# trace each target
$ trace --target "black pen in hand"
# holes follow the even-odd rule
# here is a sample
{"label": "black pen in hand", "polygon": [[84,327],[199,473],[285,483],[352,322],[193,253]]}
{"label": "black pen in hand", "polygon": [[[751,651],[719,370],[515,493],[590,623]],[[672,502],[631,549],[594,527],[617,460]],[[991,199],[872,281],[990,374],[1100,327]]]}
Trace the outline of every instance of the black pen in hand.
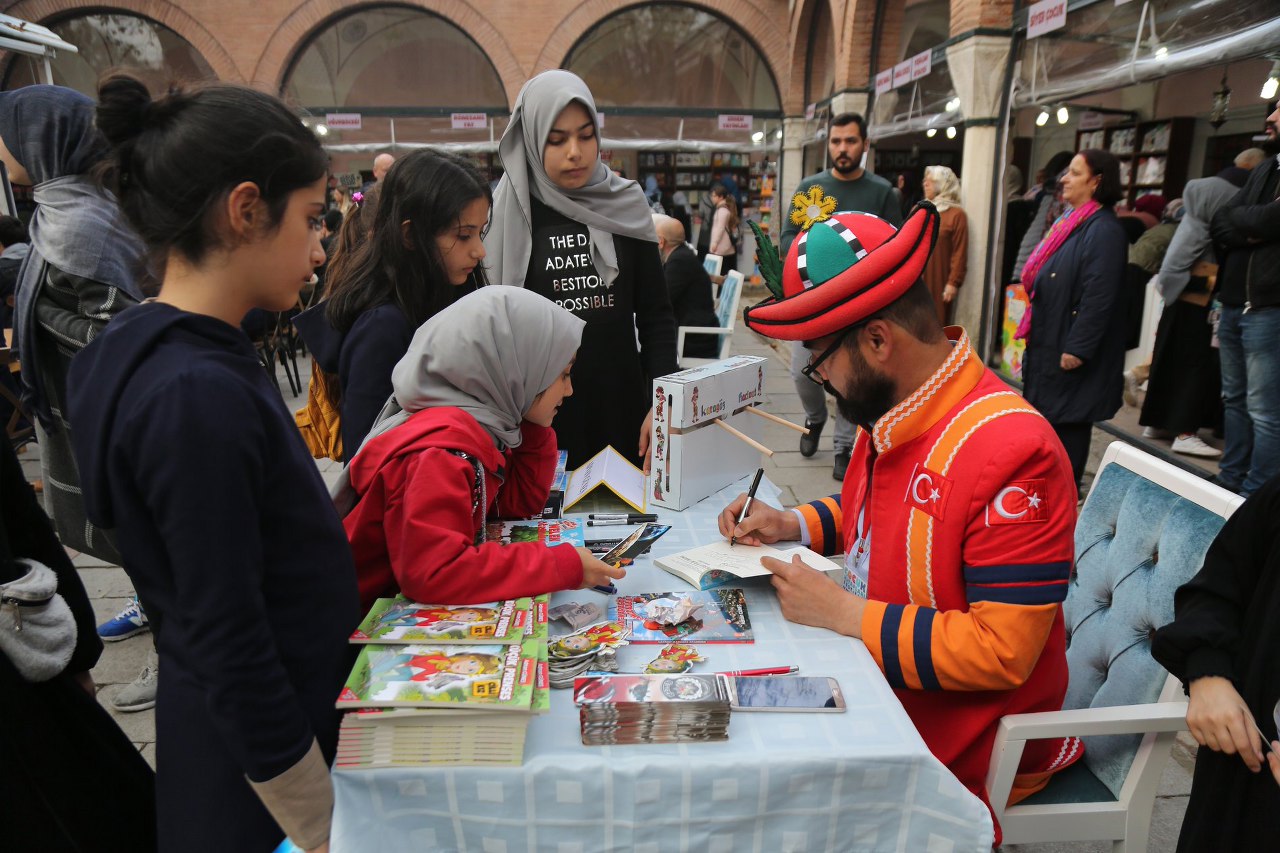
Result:
{"label": "black pen in hand", "polygon": [[[736,523],[735,528],[743,522],[747,516],[754,499],[763,474],[763,468],[759,468],[748,491],[745,501]],[[730,543],[731,547],[736,543],[736,534],[731,535]]]}

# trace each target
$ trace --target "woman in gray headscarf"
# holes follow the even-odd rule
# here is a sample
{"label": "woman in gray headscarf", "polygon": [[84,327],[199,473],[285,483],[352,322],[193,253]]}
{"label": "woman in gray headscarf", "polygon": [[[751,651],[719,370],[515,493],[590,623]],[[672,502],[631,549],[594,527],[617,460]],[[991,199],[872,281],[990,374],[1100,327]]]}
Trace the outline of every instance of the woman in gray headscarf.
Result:
{"label": "woman in gray headscarf", "polygon": [[71,359],[119,313],[144,298],[138,282],[145,273],[143,244],[123,221],[114,197],[98,186],[89,173],[104,155],[105,145],[94,125],[94,103],[86,95],[64,87],[36,85],[0,94],[0,154],[11,182],[32,186],[36,209],[30,225],[31,249],[21,270],[15,294],[14,343],[20,354],[25,398],[33,410],[41,452],[45,504],[63,544],[119,566],[120,557],[112,541],[86,520],[63,402]]}
{"label": "woman in gray headscarf", "polygon": [[626,455],[645,456],[649,445],[651,379],[677,370],[674,324],[649,207],[638,184],[615,176],[600,159],[596,107],[586,83],[569,72],[554,69],[532,78],[521,90],[499,150],[505,173],[496,190],[486,243],[490,282],[524,287],[555,302],[586,322],[576,370],[579,393],[566,403],[555,425],[560,446],[569,452],[569,467],[577,467],[609,444]]}
{"label": "woman in gray headscarf", "polygon": [[395,394],[346,470],[335,497],[341,511],[355,503],[344,522],[356,564],[362,603],[367,610],[374,599],[401,591],[416,602],[472,604],[605,584],[624,573],[597,560],[586,548],[546,547],[540,542],[504,544],[486,541],[486,517],[523,518],[540,513],[548,497],[558,455],[551,423],[574,390],[570,375],[585,323],[541,297],[520,288],[494,286],[470,293],[423,324],[392,374]]}

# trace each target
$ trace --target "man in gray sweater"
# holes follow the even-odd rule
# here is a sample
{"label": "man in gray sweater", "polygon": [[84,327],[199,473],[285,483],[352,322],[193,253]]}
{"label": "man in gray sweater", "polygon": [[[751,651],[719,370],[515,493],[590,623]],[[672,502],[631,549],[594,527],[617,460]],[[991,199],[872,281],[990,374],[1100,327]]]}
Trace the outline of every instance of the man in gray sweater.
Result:
{"label": "man in gray sweater", "polygon": [[[865,170],[862,165],[867,143],[865,118],[855,113],[843,113],[832,117],[828,127],[828,151],[831,169],[801,179],[781,235],[781,255],[785,259],[794,239],[816,215],[825,218],[836,212],[863,212],[879,216],[897,227],[902,221],[899,203],[890,182]],[[791,376],[806,413],[806,427],[811,431],[800,439],[800,452],[807,458],[814,454],[828,415],[824,391],[800,373],[809,358],[802,341],[792,343]],[[833,478],[842,481],[850,459],[854,434],[853,425],[837,412],[833,444],[835,452]]]}

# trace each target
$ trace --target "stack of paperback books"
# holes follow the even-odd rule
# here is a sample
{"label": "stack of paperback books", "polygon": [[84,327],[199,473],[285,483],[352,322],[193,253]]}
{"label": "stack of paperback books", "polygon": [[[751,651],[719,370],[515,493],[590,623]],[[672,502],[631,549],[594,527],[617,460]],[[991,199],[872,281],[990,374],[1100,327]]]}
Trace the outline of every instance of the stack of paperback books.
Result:
{"label": "stack of paperback books", "polygon": [[582,741],[586,745],[704,742],[727,740],[730,711],[728,690],[723,677],[713,674],[630,675],[618,674],[580,677],[574,683],[575,704],[579,707]]}
{"label": "stack of paperback books", "polygon": [[517,765],[522,763],[525,734],[530,716],[549,710],[546,596],[478,605],[428,605],[399,598],[378,600],[351,639],[363,646],[336,706],[348,711],[342,723],[335,767],[341,769],[418,765]]}

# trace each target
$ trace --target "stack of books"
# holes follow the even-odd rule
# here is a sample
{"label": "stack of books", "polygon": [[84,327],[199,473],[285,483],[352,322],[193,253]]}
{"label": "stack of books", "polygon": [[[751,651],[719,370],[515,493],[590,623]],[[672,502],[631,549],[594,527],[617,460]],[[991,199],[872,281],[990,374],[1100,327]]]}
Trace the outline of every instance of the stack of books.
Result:
{"label": "stack of books", "polygon": [[579,707],[582,742],[586,745],[705,742],[727,740],[730,715],[729,694],[723,677],[713,674],[685,674],[644,675],[619,674],[579,677],[574,684],[575,704]]}
{"label": "stack of books", "polygon": [[430,605],[414,603],[402,597],[378,600],[351,639],[362,646],[354,667],[338,699],[337,708],[348,711],[342,723],[335,768],[343,769],[420,765],[517,765],[522,763],[525,734],[530,716],[549,710],[546,596],[476,605]]}

